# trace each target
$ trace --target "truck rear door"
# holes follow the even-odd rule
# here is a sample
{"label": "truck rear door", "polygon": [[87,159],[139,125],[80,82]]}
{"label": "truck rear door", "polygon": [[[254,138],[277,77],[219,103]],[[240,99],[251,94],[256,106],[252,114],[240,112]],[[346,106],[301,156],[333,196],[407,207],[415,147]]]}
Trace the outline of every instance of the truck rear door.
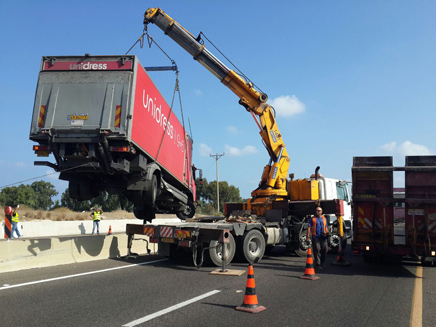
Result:
{"label": "truck rear door", "polygon": [[118,56],[97,56],[85,57],[43,57],[35,99],[30,139],[38,140],[44,130],[50,130],[57,137],[73,137],[96,136],[102,130],[110,131],[111,135],[126,136],[129,99],[129,94],[132,84],[135,56],[122,57]]}

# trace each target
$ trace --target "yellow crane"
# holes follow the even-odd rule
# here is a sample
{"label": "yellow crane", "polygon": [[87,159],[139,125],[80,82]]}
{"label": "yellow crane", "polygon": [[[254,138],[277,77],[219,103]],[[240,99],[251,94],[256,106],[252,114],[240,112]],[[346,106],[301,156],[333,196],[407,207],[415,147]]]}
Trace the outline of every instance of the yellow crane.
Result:
{"label": "yellow crane", "polygon": [[233,70],[228,68],[190,33],[168,15],[161,8],[149,8],[144,15],[144,26],[152,23],[159,27],[167,35],[188,52],[194,59],[200,63],[214,75],[226,86],[239,97],[239,103],[252,114],[260,129],[260,134],[270,158],[269,162],[264,168],[258,188],[251,192],[252,200],[245,206],[258,216],[266,216],[266,210],[272,209],[272,202],[288,202],[287,177],[290,160],[275,118],[273,109],[267,102],[267,95],[256,90],[252,84],[246,81]]}

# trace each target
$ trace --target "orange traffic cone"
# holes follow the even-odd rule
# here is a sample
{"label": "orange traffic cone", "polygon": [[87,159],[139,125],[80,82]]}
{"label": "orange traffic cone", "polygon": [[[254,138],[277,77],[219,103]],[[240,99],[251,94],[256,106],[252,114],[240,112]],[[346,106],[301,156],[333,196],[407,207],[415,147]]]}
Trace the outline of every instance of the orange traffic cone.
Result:
{"label": "orange traffic cone", "polygon": [[346,260],[344,255],[344,251],[342,249],[340,245],[338,252],[337,260],[331,263],[332,265],[339,266],[351,266],[351,263]]}
{"label": "orange traffic cone", "polygon": [[241,311],[252,313],[257,313],[262,311],[266,309],[264,306],[259,306],[255,289],[255,283],[253,267],[250,263],[249,265],[246,285],[246,289],[243,304],[240,306],[235,308],[236,310]]}
{"label": "orange traffic cone", "polygon": [[108,235],[111,235],[112,233],[111,226],[110,224],[109,229]]}
{"label": "orange traffic cone", "polygon": [[307,257],[305,273],[302,277],[301,275],[300,278],[305,279],[312,280],[316,280],[320,278],[320,277],[315,276],[315,272],[313,264],[313,260],[311,248],[310,246],[307,251]]}

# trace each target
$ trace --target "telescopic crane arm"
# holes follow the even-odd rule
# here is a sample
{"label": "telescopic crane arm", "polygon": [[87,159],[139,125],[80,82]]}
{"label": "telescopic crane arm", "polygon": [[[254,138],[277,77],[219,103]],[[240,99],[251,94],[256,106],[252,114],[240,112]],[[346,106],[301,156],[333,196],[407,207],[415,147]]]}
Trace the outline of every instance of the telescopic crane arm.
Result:
{"label": "telescopic crane arm", "polygon": [[267,99],[267,95],[259,92],[254,88],[252,84],[246,82],[234,71],[228,68],[217,58],[209,51],[190,33],[159,8],[149,8],[144,15],[144,25],[146,26],[150,23],[157,25],[167,35],[183,48],[233,92],[240,98],[239,103],[254,115],[258,116],[260,123],[260,134],[270,157],[270,163],[265,166],[259,186],[260,187],[252,192],[252,197],[287,197],[286,182],[289,165],[289,158],[272,110],[271,106],[266,103]]}

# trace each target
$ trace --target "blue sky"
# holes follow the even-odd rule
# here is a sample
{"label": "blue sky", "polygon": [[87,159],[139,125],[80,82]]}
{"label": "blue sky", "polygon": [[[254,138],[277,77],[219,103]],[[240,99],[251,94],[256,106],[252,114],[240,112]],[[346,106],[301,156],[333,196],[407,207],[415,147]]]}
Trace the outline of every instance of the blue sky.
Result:
{"label": "blue sky", "polygon": [[[150,7],[160,7],[195,36],[201,31],[246,75],[269,96],[269,102],[277,109],[277,121],[291,159],[289,172],[300,178],[308,177],[319,164],[323,176],[351,180],[352,156],[392,155],[396,165],[404,165],[404,155],[435,154],[436,64],[436,2],[431,0],[341,1],[256,1],[138,1],[77,1],[68,3],[48,0],[20,1],[0,0],[0,36],[3,59],[0,77],[0,111],[2,116],[0,134],[3,146],[0,156],[0,187],[51,173],[49,167],[33,167],[33,161],[37,159],[32,150],[33,142],[28,140],[34,98],[41,57],[47,55],[124,54],[142,34],[143,13]],[[257,127],[250,114],[238,104],[238,98],[159,29],[151,24],[149,33],[178,65],[184,116],[190,122],[194,140],[194,163],[209,181],[216,180],[215,160],[209,154],[226,153],[219,161],[220,178],[239,188],[242,197],[248,198],[259,182],[262,171],[269,158],[261,142]],[[142,49],[137,45],[130,53],[137,55],[143,66],[163,66],[171,63],[156,47],[145,44]],[[175,81],[174,72],[150,72],[150,76],[170,104]],[[61,194],[68,185],[53,174],[42,179],[52,182]],[[396,186],[401,186],[402,176],[396,176]],[[175,112],[180,119],[180,108],[175,106]]]}

